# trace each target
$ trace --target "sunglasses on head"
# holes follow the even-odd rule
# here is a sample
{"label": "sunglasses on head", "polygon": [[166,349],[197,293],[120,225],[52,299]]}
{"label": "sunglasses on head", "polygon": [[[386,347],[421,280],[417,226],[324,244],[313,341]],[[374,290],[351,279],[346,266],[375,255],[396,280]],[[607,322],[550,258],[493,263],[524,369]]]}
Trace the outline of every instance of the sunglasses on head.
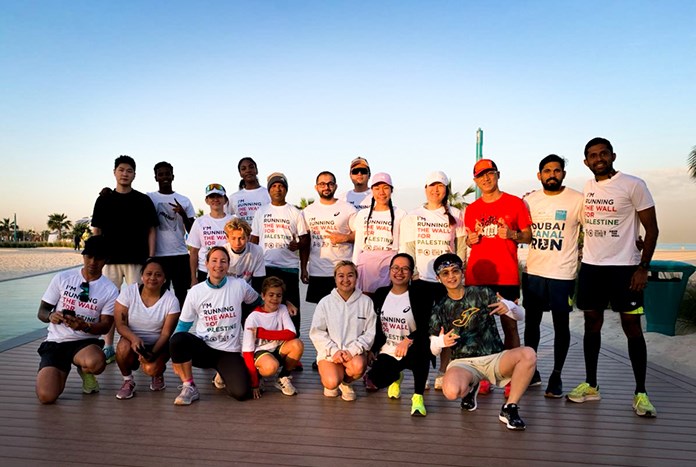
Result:
{"label": "sunglasses on head", "polygon": [[78,296],[78,300],[81,302],[87,302],[89,299],[89,282],[81,282],[80,287],[81,291]]}
{"label": "sunglasses on head", "polygon": [[220,184],[210,184],[206,186],[206,193],[211,192],[209,191],[217,190],[226,191],[222,185]]}
{"label": "sunglasses on head", "polygon": [[369,170],[366,168],[355,168],[351,170],[351,174],[354,175],[362,174],[364,175],[369,173]]}

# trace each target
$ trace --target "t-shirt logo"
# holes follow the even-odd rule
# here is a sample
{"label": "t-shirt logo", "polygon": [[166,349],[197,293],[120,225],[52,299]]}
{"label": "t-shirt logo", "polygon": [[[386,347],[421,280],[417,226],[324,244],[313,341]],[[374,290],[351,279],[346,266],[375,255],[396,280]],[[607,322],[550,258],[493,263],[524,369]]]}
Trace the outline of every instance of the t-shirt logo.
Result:
{"label": "t-shirt logo", "polygon": [[476,307],[471,307],[461,312],[460,318],[453,321],[453,325],[456,327],[466,327],[469,323],[473,316],[481,310]]}
{"label": "t-shirt logo", "polygon": [[555,215],[555,220],[558,221],[565,221],[567,217],[567,211],[565,210],[556,210]]}

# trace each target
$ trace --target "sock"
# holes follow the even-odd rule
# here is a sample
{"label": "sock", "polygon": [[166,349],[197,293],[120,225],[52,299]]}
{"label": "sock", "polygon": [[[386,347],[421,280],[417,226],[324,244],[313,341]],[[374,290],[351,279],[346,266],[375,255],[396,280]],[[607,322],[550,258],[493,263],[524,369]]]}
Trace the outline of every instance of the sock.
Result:
{"label": "sock", "polygon": [[279,377],[285,377],[290,376],[291,371],[289,370],[285,367],[283,367],[280,372],[279,375]]}
{"label": "sock", "polygon": [[125,376],[123,376],[124,381],[132,381],[134,379],[132,374]]}
{"label": "sock", "polygon": [[636,382],[636,386],[635,393],[642,393],[646,392],[645,386],[647,359],[647,354],[646,343],[642,334],[636,337],[628,337],[628,351]]}
{"label": "sock", "polygon": [[597,365],[599,353],[601,345],[601,332],[591,332],[585,331],[583,342],[584,344],[584,353],[586,369],[586,382],[593,387],[597,387]]}
{"label": "sock", "polygon": [[194,380],[192,377],[191,379],[184,381],[183,384],[185,386],[195,386]]}

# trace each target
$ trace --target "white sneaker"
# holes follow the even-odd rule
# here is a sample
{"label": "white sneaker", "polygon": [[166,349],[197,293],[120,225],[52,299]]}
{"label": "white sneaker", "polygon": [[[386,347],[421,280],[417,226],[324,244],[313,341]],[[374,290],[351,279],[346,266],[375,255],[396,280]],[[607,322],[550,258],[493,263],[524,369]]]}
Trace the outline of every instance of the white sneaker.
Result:
{"label": "white sneaker", "polygon": [[443,383],[444,377],[444,373],[442,373],[438,372],[434,382],[434,389],[437,390],[442,390]]}
{"label": "white sneaker", "polygon": [[339,388],[341,392],[341,396],[343,400],[348,401],[353,401],[357,398],[356,394],[350,384],[344,383],[339,384]]}
{"label": "white sneaker", "polygon": [[216,374],[213,380],[212,379],[212,384],[218,389],[223,389],[227,386],[226,385],[219,373],[216,373]]}
{"label": "white sneaker", "polygon": [[338,397],[339,393],[339,392],[338,388],[332,389],[331,389],[324,387],[323,393],[324,391],[324,396],[327,397],[333,398]]}
{"label": "white sneaker", "polygon": [[182,385],[180,394],[177,397],[174,402],[175,405],[189,405],[193,402],[199,399],[200,396],[197,387],[193,385]]}
{"label": "white sneaker", "polygon": [[288,376],[284,377],[279,377],[275,383],[275,387],[281,390],[283,394],[287,396],[291,396],[297,394],[297,390],[291,382],[292,376]]}

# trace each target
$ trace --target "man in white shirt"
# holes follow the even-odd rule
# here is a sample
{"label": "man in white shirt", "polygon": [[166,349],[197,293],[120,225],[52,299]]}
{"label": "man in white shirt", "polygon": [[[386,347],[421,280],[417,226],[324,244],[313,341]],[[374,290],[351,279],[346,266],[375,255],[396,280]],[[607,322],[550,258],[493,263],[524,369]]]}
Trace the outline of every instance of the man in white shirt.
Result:
{"label": "man in white shirt", "polygon": [[[566,175],[565,160],[552,153],[541,160],[537,176],[543,189],[532,192],[524,198],[532,217],[532,237],[525,270],[522,276],[523,302],[526,312],[524,337],[525,345],[537,351],[540,338],[540,325],[544,311],[551,311],[554,325],[554,366],[545,393],[545,397],[558,398],[562,396],[561,372],[568,352],[570,340],[569,317],[572,307],[578,263],[578,241],[581,225],[583,198],[582,193],[562,185]],[[541,385],[541,377],[537,369],[529,386]]]}
{"label": "man in white shirt", "polygon": [[371,204],[372,194],[368,184],[371,174],[370,168],[367,160],[361,157],[357,157],[351,162],[349,175],[354,187],[353,189],[342,194],[337,198],[351,204],[358,210],[369,208]]}

